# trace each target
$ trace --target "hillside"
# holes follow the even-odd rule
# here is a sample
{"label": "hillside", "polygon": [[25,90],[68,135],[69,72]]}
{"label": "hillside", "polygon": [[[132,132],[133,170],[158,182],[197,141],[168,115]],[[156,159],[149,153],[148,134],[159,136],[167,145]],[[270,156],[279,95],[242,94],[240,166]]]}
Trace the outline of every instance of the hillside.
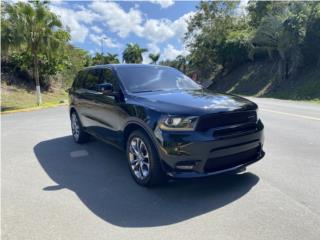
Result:
{"label": "hillside", "polygon": [[276,80],[277,64],[270,62],[257,62],[255,63],[247,63],[240,66],[225,76],[220,76],[213,80],[213,84],[209,86],[209,89],[220,92],[235,93],[233,94],[247,95],[261,97],[271,97],[296,100],[311,100],[320,101],[320,68],[312,68],[304,69],[297,74],[297,76],[290,78],[286,81],[278,82]]}
{"label": "hillside", "polygon": [[[20,109],[36,107],[36,102],[35,91],[30,89],[22,88],[21,86],[13,85],[7,85],[6,83],[2,83],[1,88],[1,111],[7,111]],[[42,107],[52,106],[63,103],[67,103],[67,93],[63,90],[56,90],[54,91],[46,91],[42,93],[42,98],[43,102]]]}

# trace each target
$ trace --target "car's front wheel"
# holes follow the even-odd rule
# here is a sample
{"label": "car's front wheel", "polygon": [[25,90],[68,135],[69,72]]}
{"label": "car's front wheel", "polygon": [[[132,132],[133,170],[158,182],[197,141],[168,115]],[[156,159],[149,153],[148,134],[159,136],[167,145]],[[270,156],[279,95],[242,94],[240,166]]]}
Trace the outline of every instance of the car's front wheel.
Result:
{"label": "car's front wheel", "polygon": [[158,154],[152,142],[148,136],[142,131],[138,130],[131,133],[127,141],[126,151],[130,172],[134,179],[138,184],[143,186],[150,187],[163,183],[167,180],[165,173],[163,172]]}
{"label": "car's front wheel", "polygon": [[89,139],[89,134],[84,131],[78,116],[76,112],[74,110],[71,114],[71,126],[73,138],[76,143],[83,143],[88,141]]}

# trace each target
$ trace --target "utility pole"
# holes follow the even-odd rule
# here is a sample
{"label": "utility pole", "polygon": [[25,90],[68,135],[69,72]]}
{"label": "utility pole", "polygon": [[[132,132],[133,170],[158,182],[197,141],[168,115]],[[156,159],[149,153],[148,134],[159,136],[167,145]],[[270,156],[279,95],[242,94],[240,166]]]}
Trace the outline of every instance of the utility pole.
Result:
{"label": "utility pole", "polygon": [[108,39],[105,37],[101,37],[100,42],[101,40],[101,53],[103,56],[103,40],[104,40]]}
{"label": "utility pole", "polygon": [[104,64],[104,60],[103,49],[103,41],[108,38],[104,37],[101,37],[100,42],[101,40],[101,62],[102,60],[101,64]]}
{"label": "utility pole", "polygon": [[101,43],[101,53],[103,56],[103,38],[100,39]]}

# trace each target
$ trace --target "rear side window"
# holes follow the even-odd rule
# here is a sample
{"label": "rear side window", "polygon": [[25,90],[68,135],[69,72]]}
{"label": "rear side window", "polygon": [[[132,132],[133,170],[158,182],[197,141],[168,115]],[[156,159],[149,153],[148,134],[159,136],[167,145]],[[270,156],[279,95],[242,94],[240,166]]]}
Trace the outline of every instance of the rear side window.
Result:
{"label": "rear side window", "polygon": [[87,75],[85,79],[83,88],[90,90],[96,90],[96,85],[102,82],[100,80],[100,76],[101,70],[99,69],[92,69],[90,70],[89,70]]}
{"label": "rear side window", "polygon": [[115,80],[113,75],[112,70],[105,68],[106,69],[102,69],[102,82],[105,83],[110,83],[114,85],[115,84]]}
{"label": "rear side window", "polygon": [[80,71],[77,75],[73,83],[73,89],[79,89],[83,88],[83,83],[85,79],[87,72],[85,71]]}

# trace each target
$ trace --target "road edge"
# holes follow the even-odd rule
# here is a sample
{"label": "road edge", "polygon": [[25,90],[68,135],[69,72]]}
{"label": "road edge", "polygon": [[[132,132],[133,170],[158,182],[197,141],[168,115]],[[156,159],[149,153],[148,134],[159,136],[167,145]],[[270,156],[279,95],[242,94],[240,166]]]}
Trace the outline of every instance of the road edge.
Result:
{"label": "road edge", "polygon": [[67,103],[60,103],[58,104],[46,106],[42,106],[27,108],[17,109],[13,110],[3,111],[3,112],[1,111],[0,115],[12,114],[15,113],[22,112],[26,112],[35,111],[48,108],[52,108],[61,106],[65,106],[69,104]]}

